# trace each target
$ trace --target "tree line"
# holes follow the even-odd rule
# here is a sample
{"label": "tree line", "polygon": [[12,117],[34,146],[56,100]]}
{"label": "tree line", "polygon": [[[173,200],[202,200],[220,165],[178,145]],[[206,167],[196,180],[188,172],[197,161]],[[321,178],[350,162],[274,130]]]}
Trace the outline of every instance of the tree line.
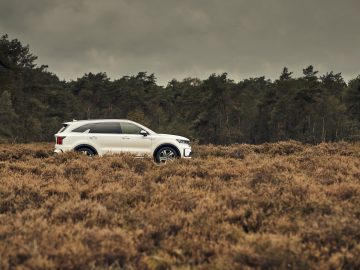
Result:
{"label": "tree line", "polygon": [[276,80],[272,81],[263,77],[245,79],[238,82],[230,79],[227,74],[212,74],[206,79],[186,78],[181,81],[171,80],[165,87],[157,85],[155,75],[141,72],[133,76],[124,76],[119,79],[112,80],[104,73],[89,73],[75,80],[63,81],[47,70],[48,66],[36,64],[37,57],[31,53],[28,45],[24,46],[19,40],[3,35],[0,40],[0,141],[9,142],[48,141],[53,140],[53,136],[63,122],[76,119],[125,118],[140,122],[158,132],[180,134],[197,140],[201,143],[227,144],[234,143],[255,143],[272,142],[290,139],[310,143],[344,140],[360,140],[360,75],[346,83],[340,73],[329,72],[320,76],[312,64],[303,69],[303,75],[297,78],[285,67]]}

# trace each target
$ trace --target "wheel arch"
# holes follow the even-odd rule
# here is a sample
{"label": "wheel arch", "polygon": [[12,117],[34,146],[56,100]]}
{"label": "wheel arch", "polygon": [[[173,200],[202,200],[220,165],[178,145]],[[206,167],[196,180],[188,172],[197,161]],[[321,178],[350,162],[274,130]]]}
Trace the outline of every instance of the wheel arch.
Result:
{"label": "wheel arch", "polygon": [[95,154],[96,155],[98,155],[98,152],[95,147],[92,146],[88,144],[81,144],[75,147],[74,148],[75,152],[76,151],[81,148],[88,148],[92,150]]}
{"label": "wheel arch", "polygon": [[170,143],[166,143],[162,144],[156,147],[156,148],[153,153],[153,157],[156,158],[156,154],[161,148],[166,147],[170,147],[174,149],[179,157],[181,157],[181,154],[179,149],[174,145]]}

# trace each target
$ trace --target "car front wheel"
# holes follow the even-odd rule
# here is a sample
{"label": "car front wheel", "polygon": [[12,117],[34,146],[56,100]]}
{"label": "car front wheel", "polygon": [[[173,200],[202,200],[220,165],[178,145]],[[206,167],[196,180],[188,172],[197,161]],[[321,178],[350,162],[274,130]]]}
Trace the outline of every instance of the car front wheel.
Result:
{"label": "car front wheel", "polygon": [[155,159],[157,163],[166,163],[170,161],[172,161],[178,158],[178,154],[177,154],[176,150],[171,147],[161,147],[157,152],[155,156]]}

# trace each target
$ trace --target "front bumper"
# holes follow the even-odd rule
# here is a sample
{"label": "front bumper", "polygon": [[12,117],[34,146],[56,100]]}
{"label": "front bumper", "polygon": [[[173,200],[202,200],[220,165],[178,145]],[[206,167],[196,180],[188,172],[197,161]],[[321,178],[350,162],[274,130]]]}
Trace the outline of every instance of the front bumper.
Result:
{"label": "front bumper", "polygon": [[183,156],[186,158],[191,158],[192,152],[191,148],[185,148],[183,151]]}

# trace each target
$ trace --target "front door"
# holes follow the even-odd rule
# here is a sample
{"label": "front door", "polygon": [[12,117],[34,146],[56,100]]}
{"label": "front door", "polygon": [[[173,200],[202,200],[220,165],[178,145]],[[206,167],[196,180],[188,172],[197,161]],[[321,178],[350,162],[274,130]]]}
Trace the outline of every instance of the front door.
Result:
{"label": "front door", "polygon": [[145,136],[139,133],[142,129],[142,128],[132,123],[126,122],[121,122],[121,128],[122,132],[121,139],[122,151],[125,152],[134,154],[139,155],[151,155],[151,148],[152,144],[151,135]]}

